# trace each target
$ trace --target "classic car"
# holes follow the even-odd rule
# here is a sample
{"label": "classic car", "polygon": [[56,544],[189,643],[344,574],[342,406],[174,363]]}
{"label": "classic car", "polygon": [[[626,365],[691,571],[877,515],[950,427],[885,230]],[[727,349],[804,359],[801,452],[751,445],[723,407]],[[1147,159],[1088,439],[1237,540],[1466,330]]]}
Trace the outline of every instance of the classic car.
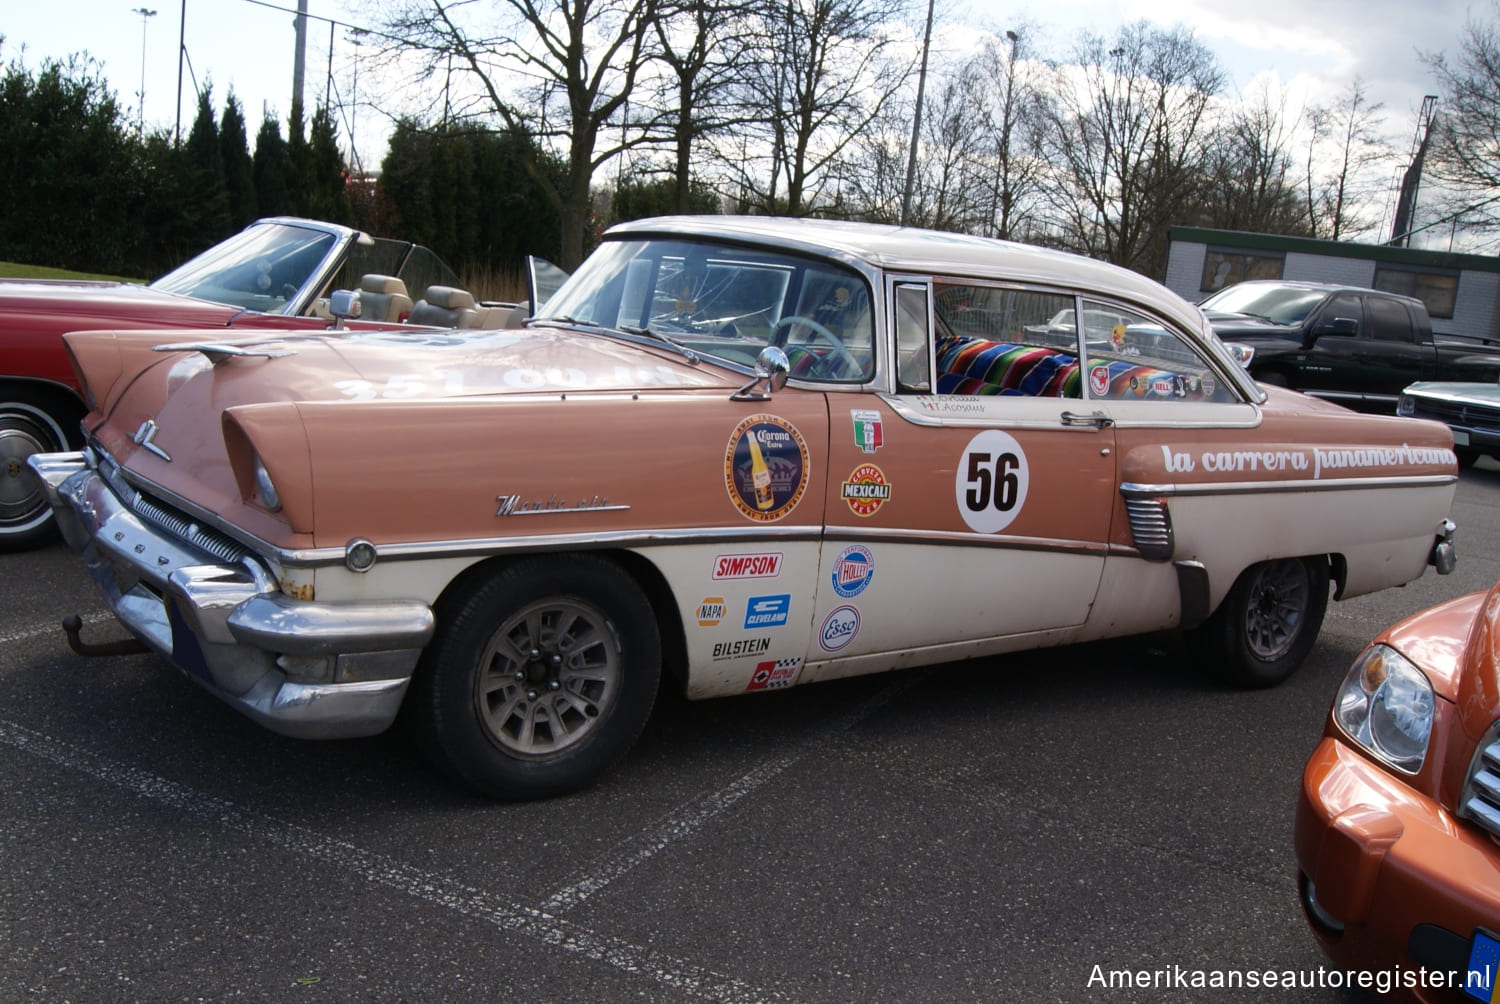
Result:
{"label": "classic car", "polygon": [[1500,459],[1500,382],[1419,381],[1403,389],[1396,411],[1399,415],[1440,421],[1449,426],[1454,438],[1456,454],[1461,464],[1472,465],[1485,455]]}
{"label": "classic car", "polygon": [[[69,334],[69,352],[91,396],[85,450],[32,457],[62,526],[120,620],[143,642],[247,715],[289,736],[330,737],[376,734],[403,712],[428,755],[457,779],[498,797],[533,797],[580,787],[623,755],[645,723],[664,673],[694,699],[767,691],[857,674],[1182,627],[1206,670],[1242,686],[1271,686],[1296,669],[1318,635],[1332,581],[1341,599],[1406,582],[1455,560],[1448,510],[1457,477],[1450,432],[1440,424],[1358,414],[1284,390],[1262,391],[1212,335],[1199,310],[1139,274],[1070,255],[978,238],[875,225],[740,217],[690,217],[621,224],[522,330],[413,333],[256,332],[230,341],[123,331]],[[1026,329],[1071,308],[1085,319],[1070,347],[1025,342]],[[1139,321],[1093,332],[1090,316]]]}
{"label": "classic car", "polygon": [[1306,281],[1250,280],[1226,287],[1200,303],[1221,340],[1245,347],[1251,373],[1260,382],[1289,387],[1360,410],[1392,413],[1402,388],[1416,380],[1495,381],[1500,375],[1500,348],[1485,340],[1434,334],[1431,318],[1422,299],[1361,287]]}
{"label": "classic car", "polygon": [[[86,410],[60,336],[67,331],[95,328],[323,328],[329,323],[328,296],[334,288],[359,289],[366,274],[382,279],[380,288],[364,290],[370,306],[381,301],[381,310],[366,310],[366,323],[401,321],[400,311],[413,308],[408,288],[419,296],[431,285],[457,287],[457,278],[435,254],[418,244],[370,236],[346,227],[297,218],[272,218],[259,221],[149,284],[72,280],[0,280],[0,552],[33,546],[51,536],[51,510],[24,465],[29,455],[82,444],[77,424]],[[397,312],[382,312],[387,303]]]}
{"label": "classic car", "polygon": [[1300,900],[1310,929],[1325,952],[1343,969],[1385,973],[1393,994],[1425,1001],[1493,1001],[1500,976],[1500,586],[1462,597],[1411,617],[1383,632],[1356,658],[1334,699],[1322,740],[1305,765],[1296,812],[1295,837]]}

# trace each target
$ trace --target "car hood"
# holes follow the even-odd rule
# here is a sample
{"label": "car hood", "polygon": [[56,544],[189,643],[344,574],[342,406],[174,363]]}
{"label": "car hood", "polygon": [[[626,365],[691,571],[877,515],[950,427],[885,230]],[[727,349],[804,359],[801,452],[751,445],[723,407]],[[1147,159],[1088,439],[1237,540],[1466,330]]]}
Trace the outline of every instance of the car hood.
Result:
{"label": "car hood", "polygon": [[1300,329],[1296,326],[1276,324],[1261,318],[1246,314],[1217,311],[1204,311],[1213,330],[1222,340],[1231,341],[1249,338],[1277,338],[1295,340],[1299,338]]}
{"label": "car hood", "polygon": [[1464,404],[1472,404],[1495,408],[1500,408],[1500,383],[1485,382],[1431,381],[1424,381],[1410,384],[1403,393]]}
{"label": "car hood", "polygon": [[[310,481],[332,478],[341,465],[413,467],[444,457],[458,469],[464,451],[509,448],[540,432],[558,403],[696,389],[722,395],[745,382],[745,375],[705,364],[691,365],[677,353],[599,334],[541,327],[502,331],[351,332],[224,338],[224,331],[73,332],[64,337],[95,409],[84,421],[96,442],[139,481],[265,540],[285,540],[287,529],[310,535],[313,527]],[[256,457],[262,458],[288,504],[280,518],[249,505]],[[420,456],[409,456],[393,443],[422,429]]]}
{"label": "car hood", "polygon": [[205,327],[223,325],[239,311],[235,307],[161,291],[137,283],[75,280],[0,280],[0,313],[12,318],[29,316],[47,320],[47,327],[59,327],[52,318],[67,317],[65,328],[75,330],[124,324],[130,326],[142,323]]}

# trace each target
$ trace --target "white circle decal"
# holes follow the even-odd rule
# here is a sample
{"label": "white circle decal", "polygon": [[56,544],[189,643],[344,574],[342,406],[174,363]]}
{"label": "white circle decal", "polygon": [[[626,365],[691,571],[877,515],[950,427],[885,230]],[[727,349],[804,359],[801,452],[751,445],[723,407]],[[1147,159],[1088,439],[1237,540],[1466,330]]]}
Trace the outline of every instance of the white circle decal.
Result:
{"label": "white circle decal", "polygon": [[971,529],[984,533],[997,533],[1009,525],[1020,512],[1024,504],[1029,484],[1029,469],[1023,449],[1014,437],[1005,432],[991,429],[981,432],[971,439],[960,459],[955,478],[955,495],[960,514]]}

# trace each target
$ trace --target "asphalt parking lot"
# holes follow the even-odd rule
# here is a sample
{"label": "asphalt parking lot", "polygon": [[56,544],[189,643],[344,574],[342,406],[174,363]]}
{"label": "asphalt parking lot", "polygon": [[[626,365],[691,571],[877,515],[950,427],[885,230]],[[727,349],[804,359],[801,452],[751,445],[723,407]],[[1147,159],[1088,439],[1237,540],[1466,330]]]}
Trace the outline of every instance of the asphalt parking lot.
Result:
{"label": "asphalt parking lot", "polygon": [[[1457,572],[1331,606],[1318,646],[1297,676],[1275,691],[1234,693],[1200,678],[1170,635],[968,662],[698,704],[664,695],[635,751],[598,785],[576,796],[529,804],[491,804],[454,787],[424,765],[401,734],[334,743],[297,742],[268,733],[211,698],[152,655],[83,660],[66,649],[57,618],[78,611],[93,638],[117,635],[73,554],[60,545],[0,560],[0,1001],[341,1000],[609,1001],[1220,1000],[1222,990],[1111,991],[1093,982],[1097,969],[1316,971],[1327,965],[1306,930],[1296,901],[1290,836],[1295,787],[1337,683],[1367,637],[1397,618],[1500,579],[1500,466],[1488,461],[1462,475],[1453,516],[1460,529]],[[1351,1001],[1359,997],[1331,988],[1228,995],[1247,1000]]]}

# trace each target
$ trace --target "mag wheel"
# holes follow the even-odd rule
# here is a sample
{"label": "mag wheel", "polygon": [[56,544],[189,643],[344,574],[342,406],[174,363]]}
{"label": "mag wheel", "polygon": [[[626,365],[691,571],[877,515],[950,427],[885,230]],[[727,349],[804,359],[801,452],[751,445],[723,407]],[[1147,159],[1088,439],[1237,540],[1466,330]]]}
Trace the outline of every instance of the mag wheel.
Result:
{"label": "mag wheel", "polygon": [[1189,646],[1196,660],[1227,682],[1246,688],[1265,688],[1282,682],[1300,665],[1316,640],[1326,609],[1329,581],[1328,561],[1320,557],[1278,559],[1253,565],[1241,574],[1217,611],[1201,626],[1188,634]]}
{"label": "mag wheel", "polygon": [[441,769],[486,794],[513,799],[542,797],[574,790],[594,780],[630,748],[650,715],[660,676],[660,643],[652,608],[633,580],[618,565],[588,555],[522,561],[468,586],[439,612],[439,635],[425,653],[413,684],[411,712],[421,746]]}

